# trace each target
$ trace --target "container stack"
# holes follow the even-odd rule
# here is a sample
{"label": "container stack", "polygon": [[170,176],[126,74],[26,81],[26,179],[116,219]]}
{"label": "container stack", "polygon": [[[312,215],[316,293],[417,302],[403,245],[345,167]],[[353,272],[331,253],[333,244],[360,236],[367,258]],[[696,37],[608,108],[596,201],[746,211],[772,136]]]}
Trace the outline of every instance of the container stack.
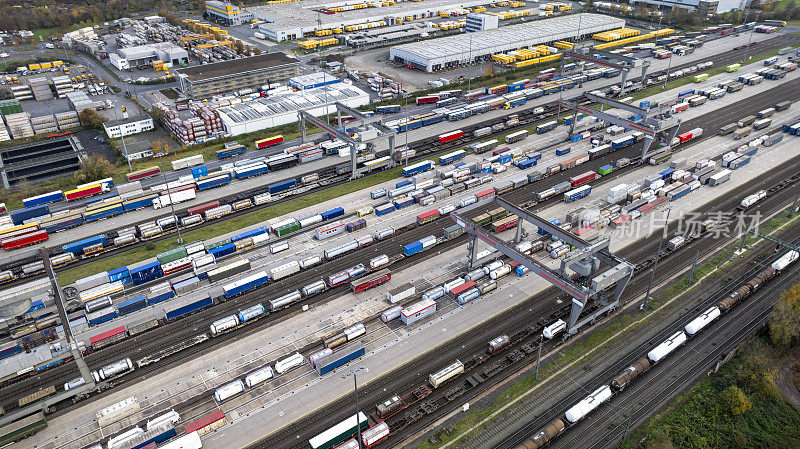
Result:
{"label": "container stack", "polygon": [[199,104],[199,107],[193,108],[191,104],[190,109],[203,121],[206,134],[206,136],[215,136],[223,132],[221,120],[217,111],[217,110],[203,104]]}
{"label": "container stack", "polygon": [[74,111],[67,112],[55,114],[55,117],[59,130],[63,131],[73,129],[79,127],[80,125],[78,113]]}
{"label": "container stack", "polygon": [[40,135],[52,134],[58,132],[58,127],[54,115],[45,115],[31,118],[31,123],[35,134]]}
{"label": "container stack", "polygon": [[29,113],[24,112],[22,113],[10,114],[5,116],[5,119],[13,139],[17,139],[31,137],[34,135],[34,131],[31,122]]}
{"label": "container stack", "polygon": [[48,82],[47,78],[43,77],[36,77],[29,80],[30,87],[35,98],[38,101],[53,99],[53,95]]}
{"label": "container stack", "polygon": [[15,99],[19,101],[30,100],[34,98],[29,85],[14,85],[10,88]]}
{"label": "container stack", "polygon": [[69,76],[58,76],[52,78],[52,79],[56,92],[58,98],[66,98],[66,93],[74,91],[73,85]]}
{"label": "container stack", "polygon": [[386,77],[376,74],[372,74],[367,80],[371,90],[376,91],[381,99],[392,98],[400,96],[402,89],[402,85]]}
{"label": "container stack", "polygon": [[11,140],[11,138],[6,127],[5,126],[1,121],[0,123],[0,141],[6,141]]}
{"label": "container stack", "polygon": [[90,100],[88,96],[85,92],[81,91],[74,91],[66,93],[66,95],[70,102],[74,110],[79,113],[85,109],[96,108],[97,106],[94,101]]}

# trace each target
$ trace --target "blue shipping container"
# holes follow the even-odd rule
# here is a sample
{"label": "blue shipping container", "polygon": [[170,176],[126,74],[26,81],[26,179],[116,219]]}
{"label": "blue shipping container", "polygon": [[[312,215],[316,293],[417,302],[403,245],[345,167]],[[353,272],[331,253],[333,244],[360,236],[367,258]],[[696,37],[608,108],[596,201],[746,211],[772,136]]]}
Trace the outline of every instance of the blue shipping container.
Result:
{"label": "blue shipping container", "polygon": [[168,321],[172,321],[181,317],[187,315],[203,308],[211,306],[213,302],[210,296],[209,296],[173,310],[166,312],[165,317]]}
{"label": "blue shipping container", "polygon": [[323,221],[327,221],[344,215],[344,210],[342,207],[338,207],[321,213],[321,215],[323,219]]}
{"label": "blue shipping container", "polygon": [[209,173],[208,172],[207,167],[204,165],[201,165],[197,166],[191,167],[191,173],[194,179],[205,176]]}
{"label": "blue shipping container", "polygon": [[149,282],[158,278],[163,277],[163,272],[160,264],[156,261],[144,265],[136,268],[130,269],[130,276],[134,285],[140,285]]}
{"label": "blue shipping container", "polygon": [[639,108],[645,109],[649,109],[650,105],[651,104],[649,100],[641,100],[639,104]]}
{"label": "blue shipping container", "polygon": [[139,295],[135,297],[121,302],[117,304],[117,310],[120,315],[125,315],[141,309],[147,307],[147,297],[144,295]]}
{"label": "blue shipping container", "polygon": [[10,211],[10,217],[14,225],[21,225],[24,221],[50,214],[49,208],[46,204],[37,206]]}
{"label": "blue shipping container", "polygon": [[[236,168],[234,172],[236,179],[245,179],[250,177],[257,176],[267,173],[269,171],[269,167],[265,164],[255,164],[251,165],[241,168]],[[270,191],[272,194],[272,186],[270,186]]]}
{"label": "blue shipping container", "polygon": [[249,291],[260,287],[269,283],[269,279],[266,273],[264,275],[257,278],[251,280],[246,283],[235,285],[230,288],[226,286],[223,287],[223,293],[225,297],[229,299],[236,296]]}
{"label": "blue shipping container", "polygon": [[696,92],[695,91],[694,89],[688,89],[690,90],[683,91],[678,94],[678,96],[679,98],[687,95],[692,95]]}
{"label": "blue shipping container", "polygon": [[208,253],[214,255],[215,259],[219,259],[228,255],[235,253],[236,249],[235,244],[229,243],[212,249],[208,251]]}
{"label": "blue shipping container", "polygon": [[152,443],[159,444],[168,440],[176,436],[176,431],[173,427],[165,431],[131,447],[130,449],[141,449]]}
{"label": "blue shipping container", "polygon": [[[320,375],[324,375],[349,362],[365,355],[365,347],[361,346],[359,348],[353,351],[339,351],[338,353],[334,353],[331,360],[324,365],[319,367],[319,371]],[[343,352],[345,354],[338,355]]]}
{"label": "blue shipping container", "polygon": [[123,202],[123,206],[125,211],[130,211],[146,207],[152,206],[153,200],[159,196],[158,194],[151,194],[127,200]]}
{"label": "blue shipping container", "polygon": [[112,217],[123,213],[124,209],[122,203],[115,204],[117,205],[110,206],[89,212],[84,214],[84,218],[86,222],[90,222],[97,221],[103,219]]}
{"label": "blue shipping container", "polygon": [[661,177],[662,180],[665,180],[671,177],[675,170],[671,168],[670,169],[666,169],[661,172],[658,173]]}
{"label": "blue shipping container", "polygon": [[122,267],[109,271],[108,270],[109,282],[121,281],[124,283],[131,283],[131,277],[129,269],[126,267]]}
{"label": "blue shipping container", "polygon": [[571,146],[570,148],[562,149],[557,149],[555,153],[557,155],[555,156],[560,156],[568,154],[571,152]]}
{"label": "blue shipping container", "polygon": [[85,222],[81,214],[76,216],[67,221],[53,222],[41,225],[41,228],[46,230],[49,233],[54,233],[63,230],[72,228],[80,225]]}
{"label": "blue shipping container", "polygon": [[268,186],[269,193],[273,194],[282,192],[290,189],[296,186],[297,183],[295,179],[288,179]]}
{"label": "blue shipping container", "polygon": [[375,214],[376,216],[380,216],[388,214],[395,211],[395,207],[394,204],[390,203],[386,203],[386,204],[374,208]]}
{"label": "blue shipping container", "polygon": [[410,206],[414,204],[414,199],[411,197],[406,197],[408,198],[401,199],[394,202],[394,208],[393,210],[397,209],[401,209]]}
{"label": "blue shipping container", "polygon": [[201,180],[196,183],[198,190],[206,190],[218,187],[229,184],[231,180],[230,174],[226,176],[221,176],[209,179]]}
{"label": "blue shipping container", "polygon": [[29,198],[23,199],[23,206],[27,208],[50,203],[63,200],[64,198],[63,192],[59,190]]}
{"label": "blue shipping container", "polygon": [[112,306],[86,315],[87,321],[90,326],[96,326],[112,320],[118,317],[117,312],[115,308]]}
{"label": "blue shipping container", "polygon": [[148,305],[151,305],[159,303],[170,299],[174,297],[175,295],[173,291],[168,291],[148,298]]}
{"label": "blue shipping container", "polygon": [[65,245],[62,246],[62,252],[64,253],[71,252],[76,255],[82,254],[84,248],[101,242],[104,246],[107,245],[106,235],[102,234],[95,236]]}
{"label": "blue shipping container", "polygon": [[414,242],[404,246],[404,255],[409,256],[421,251],[423,247],[421,242],[420,241],[416,241]]}
{"label": "blue shipping container", "polygon": [[519,162],[518,167],[523,170],[537,165],[538,161],[537,160],[532,158],[528,158]]}
{"label": "blue shipping container", "polygon": [[254,229],[253,229],[234,236],[230,238],[230,242],[235,242],[241,240],[258,235],[264,234],[269,232],[269,227],[259,227]]}
{"label": "blue shipping container", "polygon": [[399,188],[407,186],[412,184],[412,181],[410,180],[406,180],[396,183],[396,188]]}

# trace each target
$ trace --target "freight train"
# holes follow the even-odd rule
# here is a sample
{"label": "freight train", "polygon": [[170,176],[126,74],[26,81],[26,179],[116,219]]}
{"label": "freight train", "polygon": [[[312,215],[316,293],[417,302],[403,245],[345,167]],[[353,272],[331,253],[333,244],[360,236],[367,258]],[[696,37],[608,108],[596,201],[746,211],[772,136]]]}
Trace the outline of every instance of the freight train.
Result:
{"label": "freight train", "polygon": [[689,340],[722,316],[750,295],[763,284],[779,274],[798,259],[798,251],[793,250],[785,253],[768,267],[750,280],[736,289],[725,298],[696,317],[661,343],[652,348],[646,355],[636,361],[616,376],[607,384],[599,387],[586,397],[568,409],[563,416],[556,419],[519,445],[516,449],[538,449],[543,447],[550,441],[564,433],[567,429],[591,413],[614,396],[618,392],[622,391],[634,381],[648,371],[651,367],[667,358]]}

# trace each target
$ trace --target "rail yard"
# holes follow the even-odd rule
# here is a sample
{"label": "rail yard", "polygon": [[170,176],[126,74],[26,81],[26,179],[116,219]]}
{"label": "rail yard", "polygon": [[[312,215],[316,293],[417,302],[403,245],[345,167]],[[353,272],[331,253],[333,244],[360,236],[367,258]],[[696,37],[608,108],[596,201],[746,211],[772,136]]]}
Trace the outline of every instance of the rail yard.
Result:
{"label": "rail yard", "polygon": [[[354,3],[327,5],[314,1],[328,16],[315,22],[292,16],[278,27],[274,5],[246,9],[208,0],[206,19],[148,16],[51,41],[124,78],[123,59],[140,70],[167,71],[173,63],[158,55],[189,51],[164,87],[133,92],[140,115],[106,122],[103,135],[118,142],[120,172],[37,190],[5,199],[0,224],[0,447],[66,449],[447,447],[470,448],[614,447],[763,328],[779,296],[800,280],[800,144],[800,37],[784,21],[764,20],[684,30],[676,24],[633,21],[555,1],[526,9],[523,2],[411,5],[384,1],[382,18]],[[38,130],[31,103],[50,102],[51,113],[61,107],[60,81],[52,80],[57,98],[44,98],[37,78],[26,78],[32,93],[0,107],[11,134],[0,154],[4,183],[20,173],[7,159],[33,150],[17,136],[17,107]],[[86,130],[46,136],[34,158],[70,147],[84,161],[103,140],[81,141]],[[180,150],[142,149],[141,118]],[[476,55],[458,55],[445,46],[463,28],[476,39]],[[347,66],[351,61],[386,51],[369,76]],[[428,79],[426,91],[409,92],[390,76],[412,79]],[[515,30],[523,41],[499,44],[495,39]],[[88,43],[103,39],[110,50],[99,56]],[[687,275],[692,286],[664,299]],[[636,322],[611,336],[606,331],[620,321]],[[366,48],[381,35],[392,49]],[[24,77],[46,73],[40,66],[17,71]],[[133,50],[157,55],[136,61]],[[324,58],[341,52],[343,63]]]}

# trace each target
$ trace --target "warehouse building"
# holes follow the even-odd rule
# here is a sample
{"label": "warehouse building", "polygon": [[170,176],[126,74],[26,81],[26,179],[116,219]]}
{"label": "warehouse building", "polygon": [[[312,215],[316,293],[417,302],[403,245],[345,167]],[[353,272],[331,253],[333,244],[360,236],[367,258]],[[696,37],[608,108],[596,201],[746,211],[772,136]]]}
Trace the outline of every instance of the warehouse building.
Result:
{"label": "warehouse building", "polygon": [[466,24],[465,28],[466,32],[486,31],[487,30],[499,28],[499,18],[497,15],[478,13],[474,14],[468,14],[466,17]]}
{"label": "warehouse building", "polygon": [[219,94],[234,92],[244,89],[255,89],[264,85],[285,80],[300,74],[301,62],[281,52],[274,52],[251,57],[232,60],[186,68],[176,70],[179,87],[186,96],[195,99],[204,99]]}
{"label": "warehouse building", "polygon": [[305,110],[316,116],[320,116],[329,113],[335,113],[336,109],[332,104],[338,102],[350,107],[355,108],[369,104],[369,94],[349,84],[340,82],[335,84],[264,98],[260,98],[250,101],[223,107],[217,109],[225,131],[232,135],[248,133],[298,121],[298,110]]}
{"label": "warehouse building", "polygon": [[226,1],[208,0],[205,3],[206,10],[209,20],[222,25],[229,26],[235,26],[244,24],[252,21],[254,16],[251,12],[242,9]]}
{"label": "warehouse building", "polygon": [[521,24],[502,27],[497,29],[470,33],[470,39],[460,36],[453,36],[399,45],[390,47],[390,59],[402,64],[428,72],[450,68],[469,63],[470,55],[473,61],[491,60],[492,55],[562,40],[585,38],[595,33],[624,27],[626,20],[600,14],[582,13],[568,16],[540,20]]}
{"label": "warehouse building", "polygon": [[170,42],[162,42],[129,47],[119,48],[117,52],[109,54],[109,60],[118,70],[125,70],[135,67],[148,65],[157,60],[163,61],[167,67],[174,65],[188,64],[188,52],[184,49]]}
{"label": "warehouse building", "polygon": [[154,129],[154,123],[152,118],[148,115],[145,115],[136,117],[120,119],[106,122],[103,123],[104,130],[109,137],[114,138],[135,134]]}
{"label": "warehouse building", "polygon": [[486,0],[455,1],[451,0],[399,1],[395,4],[389,4],[379,7],[370,7],[366,3],[346,4],[329,0],[304,0],[300,2],[277,3],[247,8],[255,18],[266,22],[258,25],[258,30],[269,39],[278,42],[299,38],[317,33],[321,36],[332,34],[332,30],[338,29],[350,32],[397,24],[397,19],[439,18],[438,13],[449,9],[468,8],[487,4]]}
{"label": "warehouse building", "polygon": [[4,148],[0,154],[0,175],[4,187],[9,188],[21,182],[37,183],[56,178],[73,174],[80,169],[80,154],[84,151],[76,136],[69,135],[41,140]]}

